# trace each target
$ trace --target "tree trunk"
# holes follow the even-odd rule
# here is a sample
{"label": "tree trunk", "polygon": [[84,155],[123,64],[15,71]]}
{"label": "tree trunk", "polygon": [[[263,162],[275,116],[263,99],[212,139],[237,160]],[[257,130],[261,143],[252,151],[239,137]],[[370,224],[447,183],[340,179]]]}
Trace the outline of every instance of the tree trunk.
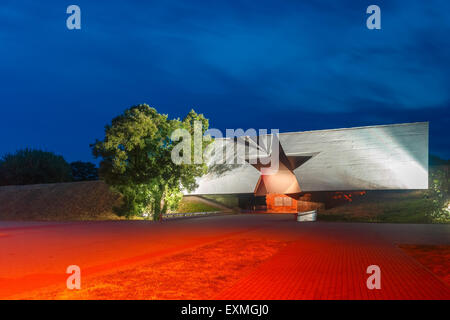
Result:
{"label": "tree trunk", "polygon": [[165,213],[166,209],[165,197],[166,193],[165,191],[166,187],[165,185],[161,186],[159,191],[155,196],[155,200],[154,221],[162,221],[162,215]]}

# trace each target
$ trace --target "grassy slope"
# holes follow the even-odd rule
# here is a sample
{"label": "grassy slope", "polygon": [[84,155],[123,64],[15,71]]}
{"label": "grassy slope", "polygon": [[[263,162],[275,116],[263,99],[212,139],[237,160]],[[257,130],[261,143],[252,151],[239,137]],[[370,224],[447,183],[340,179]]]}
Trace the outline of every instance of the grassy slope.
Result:
{"label": "grassy slope", "polygon": [[[107,220],[124,219],[117,216],[113,211],[113,207],[120,203],[119,196],[112,193],[104,182],[100,181],[89,181],[85,182],[79,182],[17,186],[6,186],[0,187],[0,220],[60,221],[95,220]],[[220,211],[221,209],[204,203],[189,199],[183,199],[177,212],[186,213]]]}
{"label": "grassy slope", "polygon": [[[118,204],[119,198],[110,192],[106,184],[100,181],[82,182],[0,187],[0,220],[42,220],[46,221],[97,220],[120,219],[112,211],[113,206]],[[324,221],[390,222],[409,223],[429,223],[430,221],[426,214],[429,210],[430,204],[421,191],[405,192],[381,192],[373,191],[364,196],[355,198],[353,202],[319,212],[318,219]],[[220,209],[208,204],[185,198],[177,211],[185,213],[220,211]]]}
{"label": "grassy slope", "polygon": [[181,202],[176,212],[181,213],[185,213],[204,212],[208,212],[221,211],[221,209],[207,204],[193,200],[186,200],[186,198],[181,201]]}
{"label": "grassy slope", "polygon": [[431,222],[426,213],[430,211],[430,200],[426,199],[422,191],[400,192],[392,192],[372,191],[361,197],[357,198],[352,202],[320,212],[317,219],[324,221],[344,221],[367,222],[384,222],[407,223],[429,223]]}
{"label": "grassy slope", "polygon": [[89,182],[81,182],[16,186],[8,186],[0,187],[0,220],[41,220],[45,221],[56,220],[62,220],[66,221],[75,220],[96,220],[119,219],[112,211],[112,207],[118,203],[119,198],[110,192],[107,185],[100,181],[91,181]]}

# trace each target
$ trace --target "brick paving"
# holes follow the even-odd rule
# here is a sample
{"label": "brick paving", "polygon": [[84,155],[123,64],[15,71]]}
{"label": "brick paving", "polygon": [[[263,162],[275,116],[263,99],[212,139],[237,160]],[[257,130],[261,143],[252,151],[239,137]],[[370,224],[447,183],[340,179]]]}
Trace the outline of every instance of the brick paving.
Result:
{"label": "brick paving", "polygon": [[[151,261],[161,252],[170,253],[178,252],[229,237],[240,239],[268,239],[286,242],[286,246],[260,265],[233,283],[213,298],[222,299],[450,299],[450,288],[420,263],[398,248],[397,244],[427,244],[450,245],[450,225],[425,225],[346,223],[297,223],[292,215],[246,215],[178,219],[160,224],[135,221],[83,223],[50,223],[36,224],[0,222],[0,298],[16,293],[21,293],[40,286],[39,279],[56,274],[66,279],[65,266],[75,263],[83,267],[84,273],[114,272],[118,265],[124,266]],[[367,275],[366,270],[369,265],[378,265],[381,269],[381,290],[369,290],[366,286]],[[21,279],[28,287],[20,287]],[[56,281],[52,277],[46,285]]]}
{"label": "brick paving", "polygon": [[[450,289],[447,285],[414,259],[403,252],[388,235],[384,238],[377,233],[371,231],[372,227],[354,224],[348,224],[330,228],[324,223],[325,230],[318,225],[313,228],[298,228],[302,234],[288,246],[263,264],[249,275],[218,295],[216,299],[258,299],[281,300],[314,299],[354,299],[358,300],[377,299],[450,299]],[[366,270],[369,265],[379,265],[381,272],[381,289],[368,289],[366,283],[368,276]]]}

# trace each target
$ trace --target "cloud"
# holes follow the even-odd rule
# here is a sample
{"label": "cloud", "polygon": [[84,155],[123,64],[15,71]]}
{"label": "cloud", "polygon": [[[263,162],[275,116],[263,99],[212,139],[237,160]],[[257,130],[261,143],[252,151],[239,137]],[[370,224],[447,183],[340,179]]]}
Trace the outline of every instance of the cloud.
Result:
{"label": "cloud", "polygon": [[[238,125],[242,128],[256,126],[279,127],[282,131],[380,123],[392,121],[405,122],[414,115],[423,120],[431,119],[444,137],[450,89],[450,21],[447,16],[450,6],[449,1],[379,1],[382,13],[382,30],[368,30],[365,25],[365,4],[350,0],[334,1],[215,1],[207,5],[202,1],[127,2],[111,1],[104,3],[79,0],[82,13],[82,30],[74,32],[65,29],[66,7],[59,1],[47,2],[25,1],[19,6],[16,1],[7,1],[0,8],[0,73],[2,104],[8,106],[4,116],[10,119],[0,130],[2,136],[15,128],[22,128],[20,117],[29,114],[41,121],[49,117],[53,123],[67,123],[51,130],[76,130],[77,123],[67,124],[72,115],[90,113],[96,116],[85,134],[97,137],[100,128],[115,115],[134,103],[147,102],[174,116],[182,116],[188,107],[195,107],[206,114],[217,127]],[[42,139],[63,139],[42,127]],[[21,135],[37,135],[28,128],[23,128]],[[442,141],[435,146],[441,150],[450,145]],[[289,113],[297,116],[289,119]]]}

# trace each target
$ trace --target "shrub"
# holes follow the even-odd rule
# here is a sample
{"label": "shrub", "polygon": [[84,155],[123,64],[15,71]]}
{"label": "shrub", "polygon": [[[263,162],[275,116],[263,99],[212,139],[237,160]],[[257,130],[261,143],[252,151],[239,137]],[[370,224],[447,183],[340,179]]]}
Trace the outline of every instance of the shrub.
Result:
{"label": "shrub", "polygon": [[433,222],[442,222],[446,223],[450,222],[450,211],[448,208],[450,202],[449,181],[449,164],[445,165],[439,165],[430,167],[429,174],[429,188],[426,197],[432,202],[432,207],[428,214]]}
{"label": "shrub", "polygon": [[73,162],[70,164],[72,171],[72,176],[74,181],[87,181],[98,180],[98,170],[94,163],[89,162],[75,161],[77,162]]}
{"label": "shrub", "polygon": [[0,185],[22,185],[31,184],[52,183],[72,181],[71,167],[64,159],[63,157],[50,152],[40,150],[28,149],[22,149],[13,154],[6,154],[0,161]]}

